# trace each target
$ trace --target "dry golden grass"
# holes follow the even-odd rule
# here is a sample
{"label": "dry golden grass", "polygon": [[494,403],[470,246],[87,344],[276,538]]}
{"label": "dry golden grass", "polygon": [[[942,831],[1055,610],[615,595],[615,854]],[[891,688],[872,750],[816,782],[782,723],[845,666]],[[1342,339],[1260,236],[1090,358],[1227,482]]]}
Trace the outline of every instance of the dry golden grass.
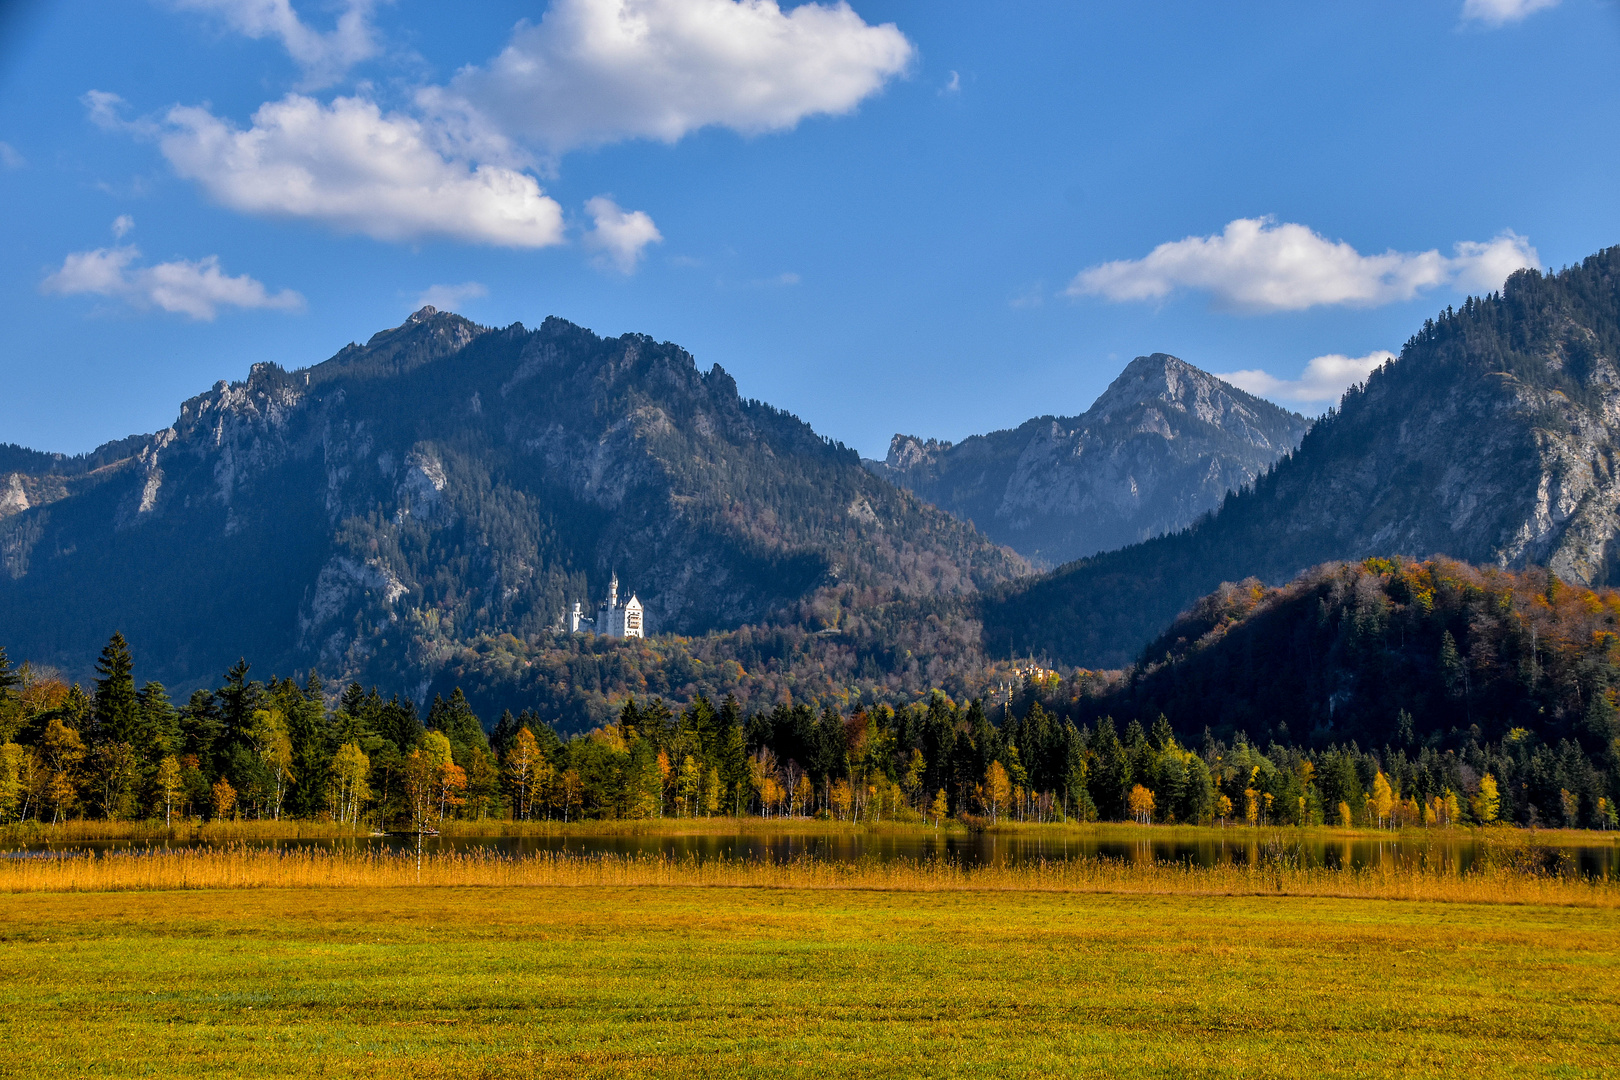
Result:
{"label": "dry golden grass", "polygon": [[[972,832],[1027,838],[1047,837],[1115,842],[1269,842],[1280,836],[1314,842],[1371,841],[1413,843],[1436,841],[1529,843],[1547,847],[1620,847],[1620,831],[1561,829],[1532,830],[1500,825],[1487,828],[1409,828],[1397,831],[1319,826],[1304,828],[1261,826],[1142,825],[1123,822],[1001,822],[972,828],[952,818],[939,825],[917,822],[851,822],[799,818],[721,817],[570,821],[447,820],[438,831],[445,838],[768,836],[887,836],[902,837],[963,836]],[[375,826],[288,819],[280,821],[183,822],[74,820],[55,824],[31,822],[0,825],[0,845],[44,844],[101,841],[197,841],[213,843],[291,839],[331,839],[375,835]]]}
{"label": "dry golden grass", "polygon": [[94,842],[105,841],[198,841],[218,843],[288,839],[326,839],[373,835],[372,826],[290,819],[283,820],[204,822],[192,820],[175,820],[170,826],[158,821],[113,821],[80,819],[58,823],[22,822],[0,826],[0,844],[14,845]]}
{"label": "dry golden grass", "polygon": [[0,891],[16,893],[305,888],[496,887],[702,887],[923,892],[962,891],[1036,891],[1227,896],[1286,896],[1554,905],[1611,908],[1620,906],[1620,881],[1583,878],[1557,872],[1534,849],[1508,848],[1465,874],[1402,861],[1361,869],[1337,869],[1299,865],[1282,852],[1264,853],[1253,863],[1224,863],[1208,867],[1151,860],[1075,859],[1001,866],[964,866],[943,860],[833,861],[803,858],[780,862],[728,859],[700,860],[659,855],[585,856],[549,852],[514,858],[483,851],[429,853],[419,861],[410,853],[289,850],[234,846],[225,848],[155,849],[92,856],[0,859]]}

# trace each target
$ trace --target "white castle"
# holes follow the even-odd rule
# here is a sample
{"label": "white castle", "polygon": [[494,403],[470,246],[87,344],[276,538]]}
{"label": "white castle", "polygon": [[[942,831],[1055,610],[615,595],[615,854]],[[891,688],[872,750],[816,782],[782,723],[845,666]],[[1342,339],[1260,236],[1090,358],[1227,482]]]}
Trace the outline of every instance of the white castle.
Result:
{"label": "white castle", "polygon": [[607,601],[597,607],[595,619],[583,615],[582,603],[576,600],[569,615],[569,631],[575,633],[593,630],[604,636],[618,638],[644,638],[643,609],[638,598],[632,593],[622,606],[618,601],[619,583],[615,572],[611,578]]}

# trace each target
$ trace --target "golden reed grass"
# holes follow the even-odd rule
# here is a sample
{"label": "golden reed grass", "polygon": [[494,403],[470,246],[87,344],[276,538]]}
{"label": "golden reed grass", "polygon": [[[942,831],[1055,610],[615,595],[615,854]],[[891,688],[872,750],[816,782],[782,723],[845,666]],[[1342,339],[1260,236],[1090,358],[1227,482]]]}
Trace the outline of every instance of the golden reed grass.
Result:
{"label": "golden reed grass", "polygon": [[1274,864],[1221,863],[1213,866],[1100,858],[1035,862],[1004,866],[966,866],[942,860],[832,861],[803,858],[782,862],[729,859],[702,860],[655,855],[595,856],[548,853],[511,857],[485,852],[435,852],[418,859],[410,852],[342,852],[233,846],[223,848],[155,849],[88,855],[0,859],[0,892],[37,892],[292,888],[497,887],[676,887],[915,891],[1047,891],[1224,896],[1287,896],[1620,908],[1620,882],[1497,864],[1461,873],[1407,864],[1350,869]]}

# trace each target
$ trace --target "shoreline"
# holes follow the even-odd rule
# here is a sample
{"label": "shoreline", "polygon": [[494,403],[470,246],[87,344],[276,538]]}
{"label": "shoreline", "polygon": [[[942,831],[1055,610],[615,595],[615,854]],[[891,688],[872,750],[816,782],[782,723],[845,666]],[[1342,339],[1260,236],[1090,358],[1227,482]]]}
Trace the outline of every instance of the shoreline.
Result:
{"label": "shoreline", "polygon": [[[1620,847],[1620,831],[1524,828],[1515,826],[1460,826],[1387,830],[1325,826],[1253,826],[1143,825],[1127,822],[1010,822],[969,824],[953,818],[938,826],[911,822],[844,822],[805,818],[712,817],[582,821],[578,822],[445,821],[436,832],[440,840],[551,838],[669,838],[769,836],[826,837],[1069,839],[1084,841],[1199,844],[1218,843],[1498,842],[1562,848]],[[0,826],[0,848],[28,844],[163,841],[226,843],[289,840],[367,840],[389,835],[415,835],[335,822],[300,821],[198,822],[187,823],[76,821],[54,824],[30,822]]]}

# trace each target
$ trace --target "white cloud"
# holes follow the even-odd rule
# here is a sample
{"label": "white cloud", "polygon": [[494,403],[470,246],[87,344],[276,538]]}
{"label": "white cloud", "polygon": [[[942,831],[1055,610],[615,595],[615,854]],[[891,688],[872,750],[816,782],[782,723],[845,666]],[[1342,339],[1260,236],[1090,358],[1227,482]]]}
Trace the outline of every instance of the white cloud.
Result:
{"label": "white cloud", "polygon": [[1216,377],[1258,396],[1289,404],[1327,406],[1337,403],[1350,386],[1363,381],[1379,366],[1396,358],[1394,354],[1386,350],[1377,350],[1360,357],[1350,357],[1340,354],[1330,354],[1316,357],[1309,361],[1299,379],[1291,380],[1280,379],[1262,370],[1252,369],[1226,373],[1217,373]]}
{"label": "white cloud", "polygon": [[8,143],[0,141],[0,165],[9,170],[22,169],[27,163],[23,155]]}
{"label": "white cloud", "polygon": [[519,24],[506,48],[486,66],[464,68],[446,89],[434,88],[423,93],[422,105],[439,113],[479,113],[500,129],[553,153],[640,136],[672,143],[695,129],[718,124],[747,134],[791,128],[810,114],[845,114],[908,67],[916,51],[894,24],[868,25],[846,4],[803,3],[784,14],[775,0],[557,0],[537,24]]}
{"label": "white cloud", "polygon": [[112,224],[111,229],[115,237],[120,239],[134,228],[134,221],[132,216],[127,214],[117,216]]}
{"label": "white cloud", "polygon": [[306,96],[293,94],[260,107],[249,129],[241,130],[200,107],[177,107],[169,111],[159,143],[178,174],[197,181],[217,202],[243,212],[318,221],[338,229],[393,241],[440,235],[472,243],[535,248],[564,242],[561,208],[530,175],[512,168],[441,154],[438,134],[414,118],[395,113],[385,115],[373,101],[343,96],[326,105]]}
{"label": "white cloud", "polygon": [[662,242],[663,238],[650,216],[641,211],[624,211],[610,197],[596,196],[587,201],[586,209],[593,221],[593,226],[585,235],[585,248],[596,253],[595,262],[605,268],[611,267],[624,274],[633,273],[647,245]]}
{"label": "white cloud", "polygon": [[213,14],[223,19],[232,29],[253,39],[275,38],[280,41],[294,61],[304,69],[306,87],[326,86],[340,79],[352,66],[376,55],[379,50],[370,19],[375,0],[345,0],[332,30],[323,34],[305,24],[288,0],[169,0],[176,8]]}
{"label": "white cloud", "polygon": [[487,296],[488,290],[484,284],[473,280],[458,284],[433,284],[417,296],[415,305],[418,309],[424,306],[429,306],[442,310],[453,310],[466,300]]}
{"label": "white cloud", "polygon": [[1462,15],[1465,20],[1475,20],[1494,26],[1501,26],[1507,23],[1519,21],[1538,11],[1557,6],[1560,0],[1465,0]]}
{"label": "white cloud", "polygon": [[1222,306],[1249,312],[1295,311],[1321,305],[1371,306],[1412,299],[1419,291],[1444,284],[1487,291],[1499,287],[1513,269],[1538,265],[1539,257],[1526,239],[1508,230],[1486,243],[1458,243],[1451,258],[1436,251],[1363,255],[1347,243],[1330,241],[1305,226],[1261,218],[1232,220],[1222,233],[1161,244],[1143,259],[1110,262],[1083,271],[1069,284],[1067,296],[1098,295],[1113,301],[1158,300],[1181,288],[1207,291]]}
{"label": "white cloud", "polygon": [[[448,85],[421,88],[408,111],[385,112],[365,94],[322,102],[298,92],[260,106],[247,129],[205,107],[174,107],[163,116],[125,120],[123,98],[93,89],[83,97],[91,120],[104,128],[156,140],[177,174],[195,181],[218,203],[245,213],[307,220],[391,242],[439,236],[471,243],[537,248],[566,242],[561,207],[543,192],[532,171],[536,152],[554,157],[570,149],[641,136],[669,141],[711,124],[751,133],[790,128],[809,115],[847,113],[911,64],[915,48],[893,24],[868,25],[844,1],[800,3],[784,13],[776,0],[556,0],[537,24],[519,23],[504,50],[487,65],[465,67]],[[304,68],[311,84],[330,79],[379,50],[369,17],[379,0],[339,0],[336,26],[326,33],[311,29],[288,0],[167,0],[179,9],[210,12],[244,35],[279,40]],[[630,273],[648,245],[663,239],[650,217],[597,198],[587,205],[594,222],[584,241],[600,263]]]}
{"label": "white cloud", "polygon": [[127,103],[119,94],[93,89],[81,96],[81,101],[86,107],[90,121],[104,130],[113,131],[133,131],[138,134],[149,134],[153,130],[149,124],[143,127],[139,122],[125,121],[120,112]]}
{"label": "white cloud", "polygon": [[961,84],[959,73],[952,69],[949,73],[949,78],[947,82],[939,91],[940,96],[944,96],[950,94],[955,94],[960,92]]}
{"label": "white cloud", "polygon": [[245,275],[234,277],[223,274],[216,255],[196,261],[181,260],[142,267],[133,265],[140,252],[131,245],[69,254],[60,269],[48,276],[42,284],[43,291],[65,295],[98,295],[121,299],[137,307],[153,306],[201,320],[212,320],[222,305],[253,309],[299,310],[305,305],[303,296],[287,289],[272,295],[263,284]]}

